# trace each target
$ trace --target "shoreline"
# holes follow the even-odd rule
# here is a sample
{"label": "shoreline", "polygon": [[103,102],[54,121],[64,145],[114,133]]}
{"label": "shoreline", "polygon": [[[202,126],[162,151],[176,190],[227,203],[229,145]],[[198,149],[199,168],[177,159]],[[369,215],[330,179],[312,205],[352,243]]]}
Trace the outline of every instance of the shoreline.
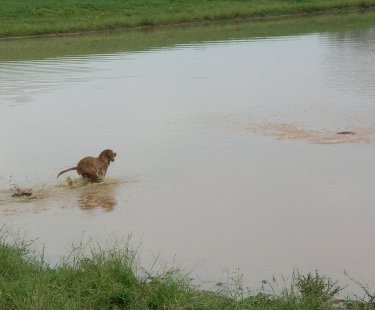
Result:
{"label": "shoreline", "polygon": [[[186,18],[175,17],[175,19],[168,19],[168,17],[161,17],[159,21],[147,22],[144,20],[139,20],[133,23],[124,19],[119,25],[109,23],[106,27],[99,23],[89,26],[80,26],[75,24],[76,21],[70,21],[61,20],[61,22],[66,22],[71,30],[66,29],[63,27],[52,30],[44,29],[46,21],[41,21],[34,31],[38,33],[32,34],[27,33],[33,30],[24,30],[18,35],[16,31],[0,32],[0,41],[22,39],[60,37],[80,35],[92,33],[100,33],[122,31],[155,29],[169,27],[187,27],[197,25],[206,25],[226,23],[230,22],[235,23],[256,21],[276,21],[288,18],[298,18],[318,16],[342,14],[363,13],[375,10],[375,0],[371,0],[363,3],[356,1],[357,5],[351,4],[352,0],[341,6],[334,6],[335,1],[332,1],[333,7],[324,8],[319,6],[313,7],[300,5],[290,7],[283,10],[272,13],[272,7],[264,9],[264,13],[262,12],[252,14],[248,13],[243,15],[234,12],[232,17],[229,13],[225,12],[221,15],[204,16],[202,17],[193,15]],[[17,24],[20,20],[16,16],[10,23]],[[7,21],[7,17],[2,17],[3,21]],[[2,24],[0,15],[0,30]],[[268,9],[271,12],[267,13]]]}
{"label": "shoreline", "polygon": [[[342,309],[361,309],[368,306],[373,306],[373,297],[361,283],[346,275],[366,293],[363,299],[340,298],[339,294],[344,288],[331,278],[316,271],[303,274],[295,268],[289,281],[283,283],[283,289],[279,289],[276,280],[263,280],[259,289],[254,291],[244,287],[241,274],[230,274],[226,282],[218,282],[215,289],[204,289],[198,284],[194,284],[190,274],[183,271],[180,267],[160,265],[160,271],[158,268],[159,262],[155,261],[150,271],[141,265],[138,250],[129,244],[130,239],[122,245],[116,242],[106,250],[93,240],[89,243],[74,246],[68,256],[63,256],[60,263],[52,267],[44,261],[44,252],[40,253],[32,248],[33,241],[27,241],[11,234],[3,225],[0,229],[0,289],[0,308],[71,309],[209,309],[234,309],[263,310],[286,309],[323,309],[327,310]],[[10,243],[7,239],[14,239]]]}
{"label": "shoreline", "polygon": [[88,34],[97,33],[116,32],[138,30],[149,30],[160,29],[168,27],[185,27],[196,26],[211,25],[229,23],[253,22],[264,21],[279,21],[283,19],[292,18],[313,17],[317,17],[329,15],[349,14],[356,13],[363,13],[371,11],[375,11],[375,6],[368,9],[352,9],[342,10],[320,11],[312,13],[285,14],[281,15],[258,16],[248,17],[242,17],[231,19],[221,19],[209,21],[197,21],[168,24],[142,25],[131,27],[125,27],[102,29],[83,30],[74,32],[58,32],[35,35],[27,35],[3,37],[0,36],[0,41],[14,40],[31,39],[54,38],[70,36],[78,36]]}

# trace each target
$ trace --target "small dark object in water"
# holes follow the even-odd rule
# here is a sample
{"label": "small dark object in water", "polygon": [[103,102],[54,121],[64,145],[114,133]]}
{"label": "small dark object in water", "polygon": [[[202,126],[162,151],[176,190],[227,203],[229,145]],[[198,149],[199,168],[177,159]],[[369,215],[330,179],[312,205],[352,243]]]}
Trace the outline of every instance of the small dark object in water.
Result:
{"label": "small dark object in water", "polygon": [[18,191],[11,196],[13,197],[24,197],[24,196],[28,197],[32,196],[32,193],[30,192],[20,191]]}
{"label": "small dark object in water", "polygon": [[342,132],[337,132],[337,134],[344,135],[354,135],[357,133],[350,131],[340,131]]}

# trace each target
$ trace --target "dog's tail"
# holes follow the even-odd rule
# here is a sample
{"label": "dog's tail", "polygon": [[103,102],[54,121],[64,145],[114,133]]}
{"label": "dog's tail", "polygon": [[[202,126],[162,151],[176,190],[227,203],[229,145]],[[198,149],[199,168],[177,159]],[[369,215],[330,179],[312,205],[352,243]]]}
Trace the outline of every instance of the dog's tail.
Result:
{"label": "dog's tail", "polygon": [[66,170],[61,171],[57,176],[57,178],[62,174],[72,170],[77,170],[77,167],[74,167],[70,168]]}

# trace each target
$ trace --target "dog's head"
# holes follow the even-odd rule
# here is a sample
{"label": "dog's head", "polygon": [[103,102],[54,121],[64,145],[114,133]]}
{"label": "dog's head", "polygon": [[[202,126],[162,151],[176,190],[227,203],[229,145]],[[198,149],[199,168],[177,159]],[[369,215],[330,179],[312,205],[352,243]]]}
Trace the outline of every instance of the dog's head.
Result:
{"label": "dog's head", "polygon": [[100,155],[99,154],[99,158],[108,160],[108,165],[109,163],[114,161],[116,156],[118,155],[110,149],[105,149],[107,150],[102,151]]}

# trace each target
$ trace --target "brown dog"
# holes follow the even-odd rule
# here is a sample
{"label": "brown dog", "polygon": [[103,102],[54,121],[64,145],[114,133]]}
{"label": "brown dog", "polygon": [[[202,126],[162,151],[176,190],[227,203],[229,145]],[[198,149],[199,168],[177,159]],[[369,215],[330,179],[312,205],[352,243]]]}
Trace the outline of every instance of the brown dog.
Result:
{"label": "brown dog", "polygon": [[60,172],[57,176],[58,178],[62,174],[69,171],[73,170],[77,170],[77,173],[83,177],[88,179],[92,182],[99,182],[104,180],[107,170],[111,161],[112,163],[117,154],[112,151],[113,150],[107,149],[100,153],[99,158],[91,157],[86,157],[80,160],[76,166]]}

